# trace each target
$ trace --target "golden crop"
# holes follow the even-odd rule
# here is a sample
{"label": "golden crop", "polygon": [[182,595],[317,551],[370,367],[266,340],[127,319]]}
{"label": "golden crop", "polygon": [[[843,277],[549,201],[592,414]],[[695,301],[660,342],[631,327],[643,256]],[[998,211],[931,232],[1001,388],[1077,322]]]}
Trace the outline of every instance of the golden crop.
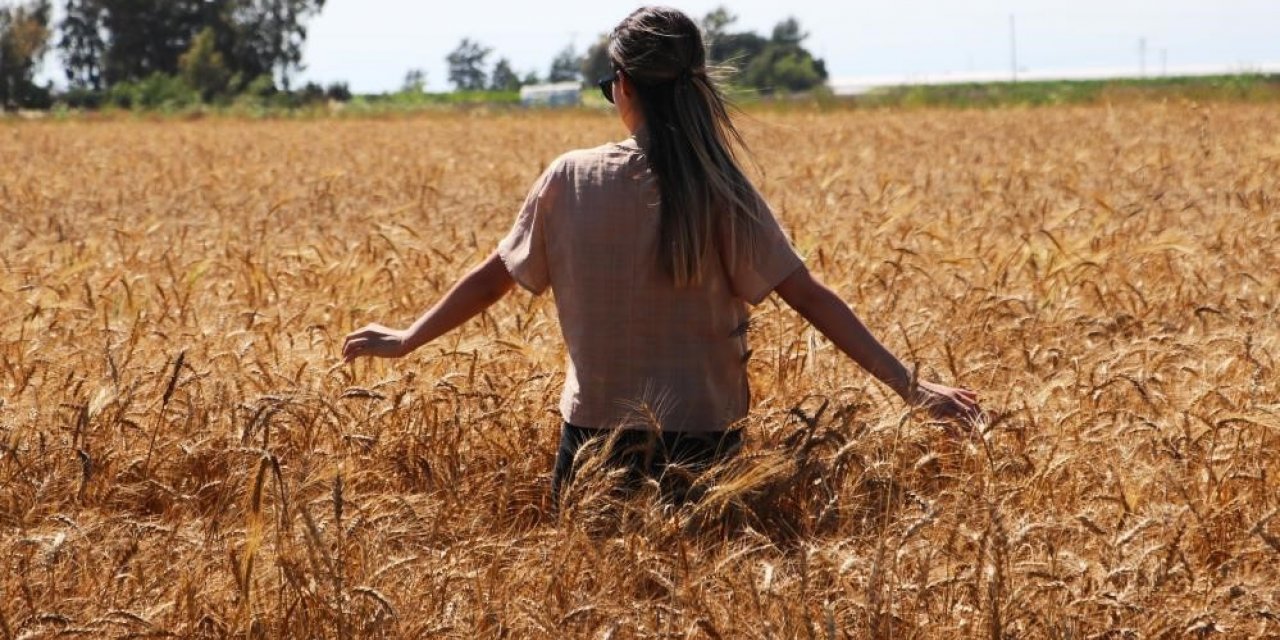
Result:
{"label": "golden crop", "polygon": [[892,348],[928,376],[977,388],[992,416],[979,437],[959,440],[904,407],[775,298],[754,309],[753,416],[744,457],[703,480],[704,499],[682,509],[606,491],[608,478],[588,473],[557,517],[547,503],[563,352],[551,299],[516,291],[484,315],[403,361],[339,364],[341,336],[370,320],[405,327],[504,235],[531,181],[559,152],[622,137],[616,118],[589,114],[453,114],[389,120],[0,122],[0,637],[725,637],[1251,637],[1280,635],[1280,306],[1280,113],[1272,106],[1139,104],[1120,107],[750,114],[743,121],[763,188],[813,270],[837,289]]}

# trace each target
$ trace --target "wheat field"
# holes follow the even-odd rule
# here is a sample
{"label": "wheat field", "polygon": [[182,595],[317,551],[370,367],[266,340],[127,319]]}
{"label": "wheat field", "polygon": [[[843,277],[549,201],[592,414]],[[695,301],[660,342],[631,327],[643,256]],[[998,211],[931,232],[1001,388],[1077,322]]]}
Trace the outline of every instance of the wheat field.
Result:
{"label": "wheat field", "polygon": [[1097,638],[1280,637],[1280,306],[1280,111],[1269,105],[1146,104],[1047,109],[751,112],[741,117],[760,185],[812,270],[842,295],[891,348],[927,376],[979,390],[990,417],[967,439],[911,413],[774,297],[753,310],[752,412],[743,456],[698,480],[703,498],[679,509],[660,502],[650,486],[625,496],[610,490],[612,476],[589,465],[558,513],[548,497],[564,352],[551,299],[517,290],[477,319],[403,360],[340,364],[342,335],[371,320],[404,327],[497,244],[538,172],[562,151],[624,137],[616,118],[599,113],[458,113],[387,119],[0,121],[0,638],[105,637],[489,638]]}

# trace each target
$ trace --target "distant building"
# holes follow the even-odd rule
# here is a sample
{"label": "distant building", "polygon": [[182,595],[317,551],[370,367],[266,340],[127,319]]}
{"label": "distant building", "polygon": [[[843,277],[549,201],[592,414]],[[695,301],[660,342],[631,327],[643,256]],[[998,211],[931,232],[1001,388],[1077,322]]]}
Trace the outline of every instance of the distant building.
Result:
{"label": "distant building", "polygon": [[1172,67],[1162,66],[1158,73],[1145,73],[1142,68],[1126,67],[1062,69],[1036,69],[1018,68],[1016,75],[1010,70],[949,72],[925,74],[891,75],[831,78],[827,84],[835,96],[856,96],[886,87],[1005,82],[1013,80],[1039,82],[1094,80],[1109,80],[1172,77],[1188,77],[1247,74],[1280,74],[1280,61],[1248,65],[1183,65]]}
{"label": "distant building", "polygon": [[552,107],[569,106],[577,106],[581,104],[582,86],[577,82],[561,82],[546,84],[528,85],[521,88],[520,93],[520,98],[522,106],[548,106]]}

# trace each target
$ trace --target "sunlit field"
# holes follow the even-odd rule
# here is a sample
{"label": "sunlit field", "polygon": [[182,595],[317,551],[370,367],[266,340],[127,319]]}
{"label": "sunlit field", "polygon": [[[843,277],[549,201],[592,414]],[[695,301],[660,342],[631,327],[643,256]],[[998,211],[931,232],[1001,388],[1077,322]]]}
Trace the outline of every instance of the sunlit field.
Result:
{"label": "sunlit field", "polygon": [[1280,112],[1273,106],[1172,103],[1078,108],[748,113],[741,121],[757,160],[752,172],[805,259],[919,375],[978,389],[991,417],[966,438],[910,412],[774,296],[753,310],[753,410],[743,457],[697,481],[701,499],[679,508],[661,503],[652,486],[625,496],[590,462],[558,513],[549,500],[564,352],[551,298],[517,290],[479,318],[401,361],[340,363],[341,337],[370,320],[405,327],[505,235],[531,182],[560,152],[624,137],[622,125],[605,113],[441,114],[393,119],[0,122],[0,637],[615,638],[1148,638],[1280,636]]}

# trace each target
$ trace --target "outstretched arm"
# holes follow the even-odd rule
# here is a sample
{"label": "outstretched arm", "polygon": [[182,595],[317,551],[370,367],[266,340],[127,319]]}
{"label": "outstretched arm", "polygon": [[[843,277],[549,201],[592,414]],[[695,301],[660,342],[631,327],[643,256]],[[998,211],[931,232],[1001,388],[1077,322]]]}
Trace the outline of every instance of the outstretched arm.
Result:
{"label": "outstretched arm", "polygon": [[786,302],[858,364],[892,389],[910,405],[927,407],[936,417],[975,417],[980,410],[975,392],[919,380],[912,384],[912,372],[874,337],[852,310],[829,288],[814,278],[806,267],[800,266],[774,289]]}
{"label": "outstretched arm", "polygon": [[346,362],[362,356],[399,358],[455,328],[486,309],[499,300],[513,288],[514,281],[498,254],[494,252],[455,284],[451,290],[434,306],[426,312],[408,329],[396,330],[377,324],[370,324],[346,336],[341,354]]}

